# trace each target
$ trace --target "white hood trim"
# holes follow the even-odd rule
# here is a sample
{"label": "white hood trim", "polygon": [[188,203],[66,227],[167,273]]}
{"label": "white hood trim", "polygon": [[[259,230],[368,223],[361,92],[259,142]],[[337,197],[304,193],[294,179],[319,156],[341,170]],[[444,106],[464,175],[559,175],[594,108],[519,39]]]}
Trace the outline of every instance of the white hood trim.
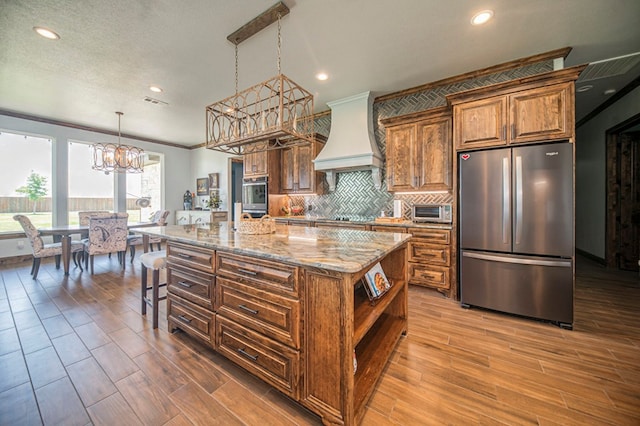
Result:
{"label": "white hood trim", "polygon": [[369,91],[326,104],[332,109],[331,130],[328,140],[324,147],[313,162],[315,170],[324,172],[331,191],[335,190],[335,177],[338,172],[365,170],[371,170],[374,185],[378,190],[381,186],[380,169],[384,163],[374,138],[372,110],[373,100]]}

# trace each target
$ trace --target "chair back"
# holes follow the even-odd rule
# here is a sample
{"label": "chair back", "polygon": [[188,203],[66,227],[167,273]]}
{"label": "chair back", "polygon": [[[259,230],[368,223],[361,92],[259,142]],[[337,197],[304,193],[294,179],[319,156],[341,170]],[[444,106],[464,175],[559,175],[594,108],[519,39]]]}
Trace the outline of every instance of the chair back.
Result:
{"label": "chair back", "polygon": [[91,255],[125,251],[127,247],[127,238],[128,230],[127,225],[128,217],[128,213],[108,213],[110,214],[90,217],[89,222],[89,232],[88,243],[86,251]]}
{"label": "chair back", "polygon": [[79,220],[79,225],[84,226],[88,226],[89,224],[89,219],[94,216],[102,216],[106,214],[112,214],[108,211],[80,211],[78,212]]}
{"label": "chair back", "polygon": [[155,223],[162,226],[166,225],[167,217],[169,216],[170,212],[169,210],[159,210],[154,213],[154,214],[151,220],[152,223]]}
{"label": "chair back", "polygon": [[23,229],[26,235],[30,242],[34,255],[36,255],[44,248],[44,244],[42,239],[40,236],[38,230],[34,226],[28,217],[24,215],[14,215],[13,219],[19,222]]}

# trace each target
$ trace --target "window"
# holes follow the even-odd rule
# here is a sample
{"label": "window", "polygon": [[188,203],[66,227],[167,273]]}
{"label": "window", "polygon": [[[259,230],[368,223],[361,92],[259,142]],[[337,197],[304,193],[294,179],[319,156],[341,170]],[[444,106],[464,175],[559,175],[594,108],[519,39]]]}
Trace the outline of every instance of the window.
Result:
{"label": "window", "polygon": [[141,174],[127,174],[126,181],[127,203],[127,210],[130,222],[148,222],[155,211],[162,209],[162,188],[161,184],[162,180],[162,154],[145,152],[144,172]]}
{"label": "window", "polygon": [[0,168],[3,176],[0,182],[0,232],[7,232],[22,231],[20,224],[12,218],[14,214],[24,214],[28,216],[36,227],[43,227],[52,226],[52,139],[44,137],[13,133],[1,131],[0,136]]}
{"label": "window", "polygon": [[69,142],[68,158],[69,170],[69,191],[68,210],[69,224],[78,224],[78,211],[101,210],[114,211],[114,174],[107,175],[91,168],[92,160],[90,146],[88,143],[78,142]]}

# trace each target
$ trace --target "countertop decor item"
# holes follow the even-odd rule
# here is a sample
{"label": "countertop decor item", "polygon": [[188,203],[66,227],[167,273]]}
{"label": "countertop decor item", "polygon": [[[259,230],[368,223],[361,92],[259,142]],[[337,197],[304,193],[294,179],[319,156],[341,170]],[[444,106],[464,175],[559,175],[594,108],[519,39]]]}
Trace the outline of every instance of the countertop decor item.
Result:
{"label": "countertop decor item", "polygon": [[[313,95],[281,73],[280,61],[281,53],[281,17],[289,13],[289,9],[283,2],[279,2],[227,37],[235,46],[235,95],[206,106],[206,141],[208,149],[237,154],[245,154],[313,142],[314,128],[313,114],[314,110]],[[238,44],[277,21],[278,25],[277,36],[277,67],[278,75],[274,77],[240,92],[238,90]]]}
{"label": "countertop decor item", "polygon": [[239,226],[237,226],[237,231],[242,234],[250,234],[254,235],[261,234],[269,234],[275,232],[275,220],[273,219],[269,215],[265,215],[258,219],[252,218],[250,214],[244,212],[241,216]]}
{"label": "countertop decor item", "polygon": [[211,190],[210,193],[210,197],[207,204],[210,209],[218,209],[220,206],[222,201],[219,194],[217,190]]}
{"label": "countertop decor item", "polygon": [[126,145],[122,145],[120,140],[121,136],[121,117],[123,113],[119,111],[115,113],[118,115],[118,144],[106,143],[98,143],[91,145],[92,157],[92,169],[103,172],[108,175],[110,172],[123,173],[142,173],[144,166],[144,150],[133,146]]}

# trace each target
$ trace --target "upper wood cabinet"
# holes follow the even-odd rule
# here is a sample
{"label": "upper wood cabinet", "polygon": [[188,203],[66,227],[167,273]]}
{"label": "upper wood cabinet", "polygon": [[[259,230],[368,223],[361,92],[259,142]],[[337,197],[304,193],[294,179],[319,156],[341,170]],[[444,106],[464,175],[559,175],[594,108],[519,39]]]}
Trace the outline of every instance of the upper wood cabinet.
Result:
{"label": "upper wood cabinet", "polygon": [[387,185],[389,191],[444,190],[451,190],[451,127],[452,123],[450,109],[445,107],[408,115],[381,120],[386,127],[386,161]]}
{"label": "upper wood cabinet", "polygon": [[457,149],[494,146],[506,144],[507,106],[508,101],[506,96],[500,96],[463,103],[454,106],[454,138]]}
{"label": "upper wood cabinet", "polygon": [[456,150],[464,150],[504,145],[556,140],[570,140],[572,143],[575,138],[575,94],[574,83],[584,66],[579,66],[459,93],[448,95],[447,98],[453,106],[453,139]]}
{"label": "upper wood cabinet", "polygon": [[296,194],[307,193],[322,193],[322,172],[315,172],[313,161],[324,146],[324,138],[320,139],[318,134],[315,142],[303,145],[289,147],[281,149],[280,188],[282,193]]}
{"label": "upper wood cabinet", "polygon": [[539,88],[509,95],[509,115],[511,127],[508,136],[510,143],[521,143],[535,141],[542,139],[548,140],[553,139],[568,139],[573,136],[574,128],[574,82]]}
{"label": "upper wood cabinet", "polygon": [[[245,178],[262,177],[268,175],[268,151],[258,151],[243,155],[243,175]],[[260,143],[258,149],[260,149],[266,145],[266,143]]]}
{"label": "upper wood cabinet", "polygon": [[263,177],[267,177],[269,184],[269,193],[279,193],[280,177],[279,169],[280,155],[279,150],[264,150],[266,143],[259,142],[257,151],[243,155],[243,178],[248,179]]}

